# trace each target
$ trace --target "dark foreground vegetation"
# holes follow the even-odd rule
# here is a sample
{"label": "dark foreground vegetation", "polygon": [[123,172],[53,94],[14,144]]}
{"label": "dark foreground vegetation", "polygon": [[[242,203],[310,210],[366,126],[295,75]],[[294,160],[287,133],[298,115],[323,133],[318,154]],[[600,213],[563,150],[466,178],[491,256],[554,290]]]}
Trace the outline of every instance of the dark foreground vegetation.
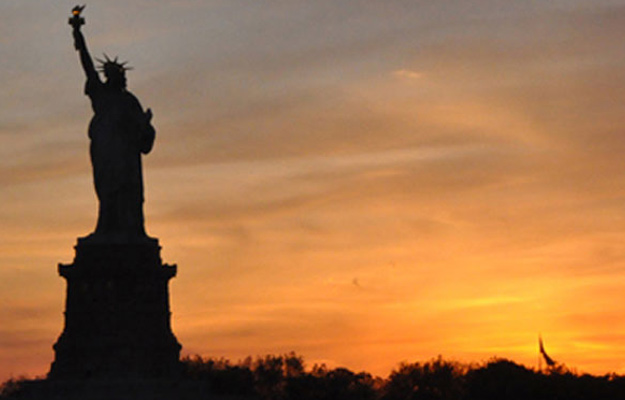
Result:
{"label": "dark foreground vegetation", "polygon": [[[363,372],[356,373],[344,368],[329,369],[324,365],[316,365],[306,369],[302,357],[293,353],[281,356],[267,356],[254,359],[250,358],[234,363],[224,359],[193,357],[183,359],[186,379],[208,383],[213,394],[267,400],[418,400],[517,400],[564,399],[568,400],[589,399],[625,399],[625,377],[613,374],[598,376],[574,373],[561,366],[542,371],[537,371],[504,359],[494,359],[481,365],[470,365],[445,360],[440,357],[424,363],[402,363],[385,379]],[[0,399],[13,398],[20,388],[20,379],[12,379],[1,386]]]}

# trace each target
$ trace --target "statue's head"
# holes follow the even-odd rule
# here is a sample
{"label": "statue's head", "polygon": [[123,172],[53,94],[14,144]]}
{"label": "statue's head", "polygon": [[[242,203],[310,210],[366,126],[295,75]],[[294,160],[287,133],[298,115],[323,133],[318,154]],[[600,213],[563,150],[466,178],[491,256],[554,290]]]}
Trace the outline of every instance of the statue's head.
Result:
{"label": "statue's head", "polygon": [[104,53],[105,61],[97,59],[101,64],[98,69],[104,74],[107,80],[107,85],[120,89],[126,89],[126,79],[125,72],[133,68],[126,66],[127,62],[119,63],[117,56],[113,61]]}

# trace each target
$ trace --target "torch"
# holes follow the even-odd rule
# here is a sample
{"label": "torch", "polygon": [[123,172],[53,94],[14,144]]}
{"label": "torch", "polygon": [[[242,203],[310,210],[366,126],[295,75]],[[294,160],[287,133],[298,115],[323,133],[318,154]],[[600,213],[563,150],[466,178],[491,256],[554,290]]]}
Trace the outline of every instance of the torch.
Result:
{"label": "torch", "polygon": [[82,12],[86,5],[80,6],[76,5],[72,10],[72,17],[69,18],[68,23],[74,27],[74,29],[79,29],[81,25],[85,25],[85,21],[84,18],[80,16],[81,12]]}

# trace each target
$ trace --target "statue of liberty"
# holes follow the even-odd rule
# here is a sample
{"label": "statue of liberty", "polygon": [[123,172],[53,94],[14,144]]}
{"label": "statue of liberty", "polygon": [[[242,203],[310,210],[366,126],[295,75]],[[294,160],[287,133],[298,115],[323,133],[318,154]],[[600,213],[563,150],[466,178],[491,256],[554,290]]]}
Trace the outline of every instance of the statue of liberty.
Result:
{"label": "statue of liberty", "polygon": [[100,64],[98,70],[104,74],[105,82],[100,79],[88,50],[81,28],[85,20],[79,16],[84,7],[76,6],[73,10],[73,16],[68,20],[73,29],[74,43],[86,76],[85,93],[90,98],[94,115],[89,125],[90,151],[95,189],[99,202],[99,212],[95,232],[89,236],[94,239],[124,241],[146,237],[143,213],[143,183],[141,161],[141,153],[146,154],[151,150],[155,136],[155,131],[151,124],[152,113],[150,109],[144,112],[137,98],[126,89],[126,79],[125,72],[130,69],[125,62],[119,63],[116,56],[112,61],[105,53],[105,60],[96,59]]}
{"label": "statue of liberty", "polygon": [[72,264],[58,264],[58,273],[67,281],[63,330],[53,347],[55,354],[48,376],[52,386],[45,386],[45,392],[24,398],[90,399],[96,394],[108,399],[123,399],[184,398],[186,387],[182,381],[183,366],[180,360],[181,346],[172,331],[168,281],[176,275],[177,266],[162,263],[158,239],[147,237],[144,227],[141,155],[151,151],[155,136],[150,110],[144,111],[136,97],[126,90],[126,64],[105,56],[98,69],[105,75],[101,81],[80,29],[85,20],[80,15],[84,6],[73,8],[69,22],[73,29],[74,40],[86,78],[85,93],[90,99],[94,114],[89,126],[90,150],[94,182],[99,205],[98,219],[95,231],[86,237],[78,239]]}

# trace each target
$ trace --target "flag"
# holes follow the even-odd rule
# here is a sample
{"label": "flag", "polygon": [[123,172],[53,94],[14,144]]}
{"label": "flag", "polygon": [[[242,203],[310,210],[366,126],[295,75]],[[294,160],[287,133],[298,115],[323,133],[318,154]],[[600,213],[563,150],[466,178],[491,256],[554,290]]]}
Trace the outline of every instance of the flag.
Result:
{"label": "flag", "polygon": [[543,342],[541,336],[539,336],[539,350],[544,359],[546,363],[549,367],[556,365],[556,362],[550,357],[549,357],[544,348]]}

